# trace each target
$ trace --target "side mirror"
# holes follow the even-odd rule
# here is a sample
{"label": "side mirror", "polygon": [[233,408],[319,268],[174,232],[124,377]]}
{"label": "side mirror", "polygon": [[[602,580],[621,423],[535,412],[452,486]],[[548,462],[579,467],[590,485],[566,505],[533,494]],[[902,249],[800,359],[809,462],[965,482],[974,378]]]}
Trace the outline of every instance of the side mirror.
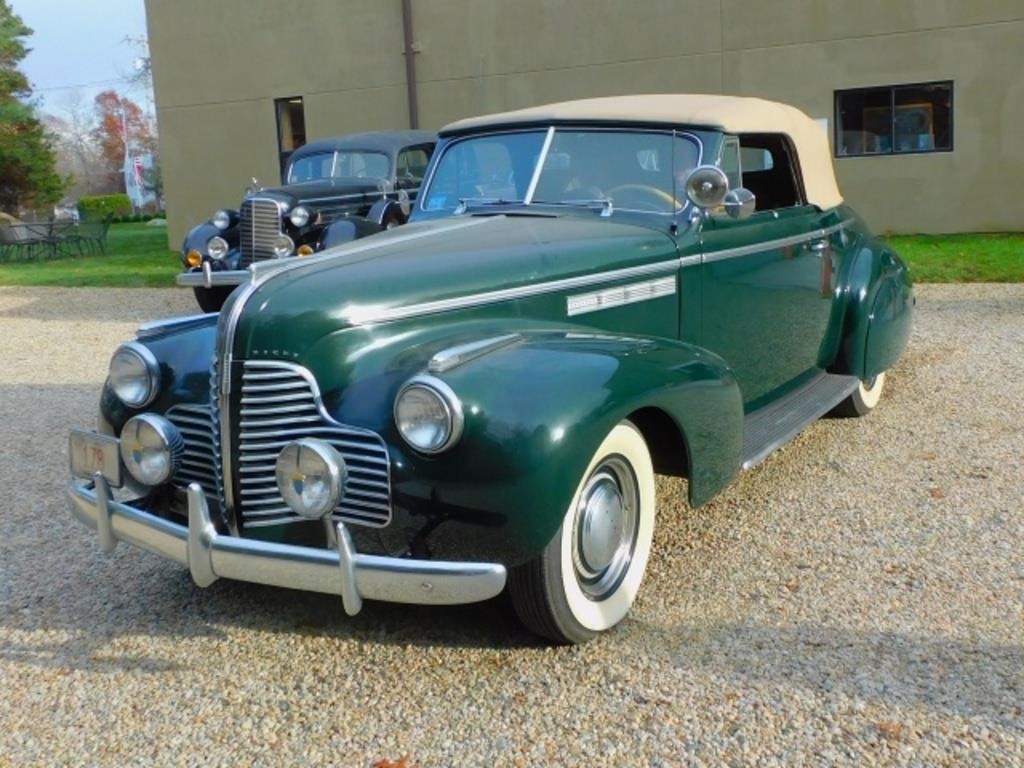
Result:
{"label": "side mirror", "polygon": [[729,191],[724,198],[724,204],[725,210],[728,216],[734,219],[741,220],[748,218],[755,211],[756,200],[755,195],[747,189],[741,187]]}
{"label": "side mirror", "polygon": [[685,187],[687,198],[697,207],[703,209],[715,208],[723,203],[728,191],[728,180],[726,174],[716,166],[704,165],[696,168],[687,176]]}

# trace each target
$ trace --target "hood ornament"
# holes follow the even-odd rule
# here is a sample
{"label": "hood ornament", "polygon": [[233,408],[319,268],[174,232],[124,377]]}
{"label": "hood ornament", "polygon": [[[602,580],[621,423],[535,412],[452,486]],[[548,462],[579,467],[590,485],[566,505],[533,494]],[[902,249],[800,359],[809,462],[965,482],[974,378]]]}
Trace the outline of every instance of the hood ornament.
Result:
{"label": "hood ornament", "polygon": [[248,196],[260,192],[265,188],[263,186],[255,176],[253,176],[250,184],[246,187],[245,192],[246,196]]}

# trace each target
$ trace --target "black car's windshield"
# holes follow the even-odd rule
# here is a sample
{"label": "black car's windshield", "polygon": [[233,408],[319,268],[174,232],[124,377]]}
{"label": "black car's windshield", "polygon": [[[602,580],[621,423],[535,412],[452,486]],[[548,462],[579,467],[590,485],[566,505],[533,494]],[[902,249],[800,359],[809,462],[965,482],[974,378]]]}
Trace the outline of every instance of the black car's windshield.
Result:
{"label": "black car's windshield", "polygon": [[384,153],[368,151],[338,151],[321,153],[305,156],[294,160],[289,167],[286,183],[295,183],[334,178],[362,178],[385,179],[389,177],[390,165],[388,156]]}
{"label": "black car's windshield", "polygon": [[475,205],[491,205],[511,203],[588,206],[603,205],[605,211],[622,210],[671,214],[684,206],[683,179],[700,161],[700,146],[694,138],[669,132],[562,128],[555,131],[547,144],[547,131],[539,130],[471,137],[451,143],[442,155],[421,203],[424,212],[459,212]]}

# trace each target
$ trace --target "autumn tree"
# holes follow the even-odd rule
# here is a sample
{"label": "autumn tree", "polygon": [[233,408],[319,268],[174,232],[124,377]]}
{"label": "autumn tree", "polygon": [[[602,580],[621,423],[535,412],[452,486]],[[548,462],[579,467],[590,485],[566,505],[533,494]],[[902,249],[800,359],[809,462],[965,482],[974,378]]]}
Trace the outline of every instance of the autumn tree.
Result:
{"label": "autumn tree", "polygon": [[[126,139],[133,153],[150,153],[155,151],[155,142],[148,123],[140,107],[128,97],[122,96],[112,89],[99,93],[95,98],[96,124],[95,137],[106,163],[108,175],[116,183],[121,177],[124,166]],[[123,181],[119,188],[123,190]]]}
{"label": "autumn tree", "polygon": [[29,51],[23,40],[33,33],[12,10],[7,0],[0,0],[0,209],[16,214],[20,207],[42,207],[50,205],[60,199],[67,182],[55,172],[55,152],[30,100],[31,90],[26,77],[17,67]]}

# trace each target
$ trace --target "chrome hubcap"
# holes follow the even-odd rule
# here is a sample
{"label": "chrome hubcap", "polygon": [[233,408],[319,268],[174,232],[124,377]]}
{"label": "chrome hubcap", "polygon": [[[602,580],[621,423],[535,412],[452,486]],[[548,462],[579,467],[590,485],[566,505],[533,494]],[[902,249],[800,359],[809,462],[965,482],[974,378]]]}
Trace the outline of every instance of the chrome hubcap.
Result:
{"label": "chrome hubcap", "polygon": [[630,466],[622,457],[609,457],[594,470],[585,485],[575,512],[573,528],[573,563],[578,584],[585,595],[594,600],[604,599],[618,587],[629,568],[635,548],[638,528],[639,500],[638,484]]}

